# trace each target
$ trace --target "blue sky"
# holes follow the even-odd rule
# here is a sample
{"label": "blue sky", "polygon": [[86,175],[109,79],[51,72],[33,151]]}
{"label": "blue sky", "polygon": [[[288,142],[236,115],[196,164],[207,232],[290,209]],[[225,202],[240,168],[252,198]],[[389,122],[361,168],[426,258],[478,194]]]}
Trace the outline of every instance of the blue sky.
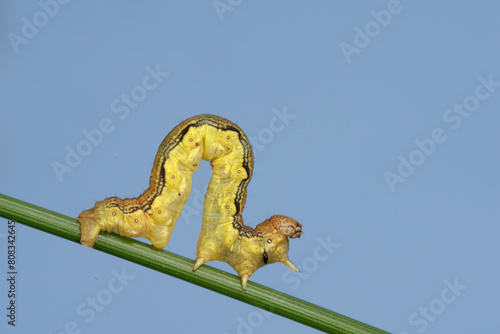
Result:
{"label": "blue sky", "polygon": [[[238,0],[151,3],[110,1],[96,5],[82,1],[43,0],[27,2],[3,1],[0,12],[1,130],[0,192],[73,217],[108,196],[133,197],[146,190],[156,150],[167,133],[182,120],[200,113],[218,114],[238,124],[251,139],[257,157],[243,218],[252,227],[274,214],[286,214],[302,222],[305,233],[300,240],[291,240],[290,259],[303,270],[300,276],[275,263],[254,273],[252,280],[394,333],[492,333],[498,328],[499,282],[500,153],[499,144],[500,69],[499,64],[500,3],[493,1],[368,1],[352,3],[291,1],[261,2]],[[7,279],[0,280],[1,333],[93,333],[153,331],[227,333],[311,333],[315,330],[179,280],[22,225],[17,225],[17,328],[7,325]],[[195,174],[192,194],[171,238],[168,250],[193,259],[200,229],[202,200],[210,175],[210,165],[205,162]],[[3,219],[0,229],[3,277],[7,277],[7,221]],[[210,263],[214,267],[233,272],[226,263]]]}

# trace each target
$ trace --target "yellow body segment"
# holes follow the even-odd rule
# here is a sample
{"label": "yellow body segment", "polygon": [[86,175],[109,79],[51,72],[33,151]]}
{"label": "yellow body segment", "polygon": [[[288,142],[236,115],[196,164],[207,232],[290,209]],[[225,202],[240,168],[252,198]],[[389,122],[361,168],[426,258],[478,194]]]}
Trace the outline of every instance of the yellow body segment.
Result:
{"label": "yellow body segment", "polygon": [[226,262],[232,266],[242,279],[243,290],[254,271],[268,263],[281,262],[293,270],[299,271],[288,259],[288,238],[300,237],[302,232],[301,224],[290,218],[283,216],[274,216],[259,225],[254,229],[244,225],[241,214],[245,205],[247,186],[251,178],[253,169],[253,153],[249,140],[237,125],[221,117],[210,115],[199,115],[186,120],[173,129],[162,142],[156,155],[148,189],[137,198],[123,199],[112,197],[96,203],[94,208],[82,212],[78,218],[81,224],[81,243],[88,247],[92,247],[100,231],[107,231],[130,237],[143,237],[149,239],[155,248],[164,248],[168,243],[176,222],[190,194],[193,173],[199,166],[201,159],[210,161],[213,171],[204,202],[202,227],[197,245],[195,269],[207,262],[217,260]]}

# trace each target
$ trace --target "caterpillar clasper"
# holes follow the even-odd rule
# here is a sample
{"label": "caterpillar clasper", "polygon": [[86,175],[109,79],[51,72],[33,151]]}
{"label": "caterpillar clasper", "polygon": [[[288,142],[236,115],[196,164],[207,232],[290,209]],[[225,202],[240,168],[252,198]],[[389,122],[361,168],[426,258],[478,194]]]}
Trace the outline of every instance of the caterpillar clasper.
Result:
{"label": "caterpillar clasper", "polygon": [[148,189],[136,198],[124,198],[111,197],[95,203],[94,208],[81,212],[78,218],[81,230],[81,244],[91,248],[101,231],[113,232],[123,236],[147,238],[155,248],[164,248],[168,243],[176,222],[190,194],[193,173],[199,166],[201,159],[209,161],[212,167],[212,174],[205,197],[201,231],[197,244],[196,261],[193,270],[210,261],[223,261],[231,265],[241,278],[243,291],[252,274],[259,268],[267,264],[280,262],[293,271],[298,271],[297,267],[288,258],[289,238],[301,237],[302,225],[294,219],[280,215],[272,216],[254,228],[244,225],[241,213],[245,206],[247,186],[252,176],[253,166],[253,152],[249,140],[241,129],[229,120],[217,116],[204,114],[187,119],[179,124],[168,134],[159,147],[154,163]]}

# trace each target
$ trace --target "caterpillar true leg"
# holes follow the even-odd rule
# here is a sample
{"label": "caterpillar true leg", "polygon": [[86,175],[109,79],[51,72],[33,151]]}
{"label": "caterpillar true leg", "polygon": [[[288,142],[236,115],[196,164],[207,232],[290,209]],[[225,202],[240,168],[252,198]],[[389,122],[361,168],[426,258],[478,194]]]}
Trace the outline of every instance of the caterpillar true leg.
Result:
{"label": "caterpillar true leg", "polygon": [[242,286],[244,290],[248,280],[255,271],[266,264],[280,262],[292,270],[299,271],[288,258],[288,238],[300,237],[302,233],[302,225],[293,219],[285,216],[273,216],[260,224],[254,229],[244,225],[241,215],[245,204],[247,186],[251,178],[253,169],[253,152],[247,137],[237,125],[223,118],[211,115],[198,115],[183,122],[174,128],[166,137],[159,147],[152,172],[149,188],[137,198],[123,199],[112,197],[96,203],[94,208],[82,212],[78,218],[81,224],[81,243],[88,247],[92,247],[100,231],[108,231],[131,237],[144,237],[150,240],[155,247],[163,248],[167,245],[176,222],[191,192],[192,174],[198,167],[201,159],[211,161],[213,172],[205,198],[201,233],[197,244],[196,261],[193,271],[206,262],[217,260],[224,261],[231,265],[242,279]]}

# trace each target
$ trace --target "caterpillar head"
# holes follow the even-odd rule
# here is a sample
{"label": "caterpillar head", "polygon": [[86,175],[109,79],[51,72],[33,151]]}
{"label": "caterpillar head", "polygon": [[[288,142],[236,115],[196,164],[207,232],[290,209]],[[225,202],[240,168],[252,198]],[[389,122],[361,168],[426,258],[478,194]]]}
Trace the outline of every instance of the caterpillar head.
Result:
{"label": "caterpillar head", "polygon": [[[256,226],[255,230],[262,233],[263,241],[262,265],[280,262],[293,271],[299,272],[299,269],[290,261],[288,256],[289,244],[288,238],[296,238],[302,236],[302,225],[294,219],[285,216],[275,215]],[[249,274],[240,275],[242,278],[242,286],[244,290],[248,279],[253,272]]]}
{"label": "caterpillar head", "polygon": [[265,264],[280,262],[290,269],[295,271],[299,271],[294,264],[289,260],[288,255],[289,245],[288,238],[296,238],[302,236],[302,225],[294,219],[285,216],[275,215],[260,224],[256,226],[256,231],[262,232],[264,243],[264,247],[263,260]]}

